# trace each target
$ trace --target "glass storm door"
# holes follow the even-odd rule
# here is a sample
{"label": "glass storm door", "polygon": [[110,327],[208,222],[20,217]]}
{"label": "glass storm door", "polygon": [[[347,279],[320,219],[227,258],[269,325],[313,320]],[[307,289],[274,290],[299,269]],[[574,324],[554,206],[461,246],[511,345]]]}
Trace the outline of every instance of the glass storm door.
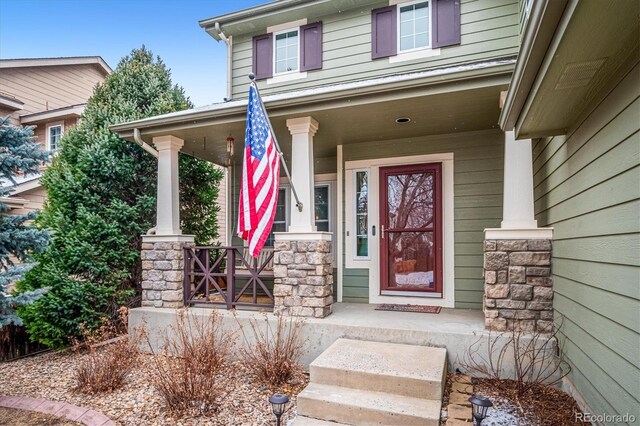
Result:
{"label": "glass storm door", "polygon": [[398,292],[413,292],[442,294],[442,231],[441,206],[442,202],[441,177],[441,163],[388,167],[380,168],[380,187],[381,236],[380,240],[381,288],[382,294],[394,294]]}

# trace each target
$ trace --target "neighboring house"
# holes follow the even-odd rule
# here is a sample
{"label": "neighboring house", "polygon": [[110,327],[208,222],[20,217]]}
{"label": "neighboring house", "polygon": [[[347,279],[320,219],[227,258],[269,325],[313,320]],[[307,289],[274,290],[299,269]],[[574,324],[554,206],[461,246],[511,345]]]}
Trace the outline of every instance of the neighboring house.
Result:
{"label": "neighboring house", "polygon": [[[485,310],[486,328],[504,330],[515,325],[542,332],[550,331],[555,311],[563,315],[564,354],[573,368],[565,387],[596,414],[637,414],[640,377],[639,132],[639,3],[635,1],[509,0],[360,0],[282,0],[199,22],[211,36],[228,44],[228,102],[112,126],[122,137],[132,140],[136,130],[160,149],[159,180],[166,184],[158,195],[158,234],[145,240],[164,250],[167,242],[191,242],[179,230],[175,159],[180,149],[221,165],[232,163],[228,196],[229,234],[235,229],[243,143],[230,159],[225,138],[243,139],[250,72],[254,73],[303,206],[300,212],[295,205],[289,181],[281,179],[274,238],[274,312],[322,318],[331,312],[331,285],[335,277],[336,302],[418,304]],[[173,307],[182,305],[181,279],[161,291],[155,282],[143,296],[143,306]],[[334,253],[333,273],[322,267],[306,275],[307,262],[326,266],[327,241]],[[305,242],[307,255],[299,257],[291,243]]]}
{"label": "neighboring house", "polygon": [[[56,151],[59,147],[59,142],[62,135],[72,127],[76,125],[95,86],[104,80],[111,70],[107,63],[99,56],[85,57],[42,58],[24,59],[0,59],[0,117],[10,116],[14,125],[34,126],[36,141],[42,144],[45,150]],[[46,192],[39,181],[40,175],[16,177],[18,185],[13,188],[13,193],[3,201],[11,208],[11,214],[22,214],[32,210],[41,209],[46,198]],[[3,185],[12,186],[10,182],[4,182]]]}

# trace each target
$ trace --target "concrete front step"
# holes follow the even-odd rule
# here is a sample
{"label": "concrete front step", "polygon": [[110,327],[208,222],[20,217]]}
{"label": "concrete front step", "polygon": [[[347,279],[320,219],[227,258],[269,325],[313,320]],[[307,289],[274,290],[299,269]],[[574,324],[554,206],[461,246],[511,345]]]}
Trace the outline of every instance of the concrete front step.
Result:
{"label": "concrete front step", "polygon": [[310,364],[310,379],[312,383],[332,385],[425,399],[441,400],[446,379],[446,349],[422,346],[343,339],[339,339]]}
{"label": "concrete front step", "polygon": [[311,382],[297,397],[297,410],[300,415],[330,421],[354,425],[407,425],[438,426],[440,417],[441,401],[410,397],[379,392],[375,392],[316,383]]}
{"label": "concrete front step", "polygon": [[298,415],[291,424],[293,426],[350,426],[343,423],[341,423],[321,420],[309,417],[302,416]]}

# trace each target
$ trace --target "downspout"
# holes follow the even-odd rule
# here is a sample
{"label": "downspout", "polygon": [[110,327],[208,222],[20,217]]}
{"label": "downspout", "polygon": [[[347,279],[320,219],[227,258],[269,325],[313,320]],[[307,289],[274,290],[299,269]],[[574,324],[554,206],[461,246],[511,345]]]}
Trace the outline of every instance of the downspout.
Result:
{"label": "downspout", "polygon": [[140,132],[138,128],[134,128],[133,131],[133,135],[135,143],[136,143],[146,151],[150,154],[156,158],[158,158],[159,155],[157,150],[156,150],[144,141],[141,137]]}
{"label": "downspout", "polygon": [[231,76],[232,72],[232,36],[227,37],[221,29],[219,22],[214,23],[214,29],[221,40],[223,40],[227,46],[227,95],[224,101],[230,101],[232,98],[232,80]]}

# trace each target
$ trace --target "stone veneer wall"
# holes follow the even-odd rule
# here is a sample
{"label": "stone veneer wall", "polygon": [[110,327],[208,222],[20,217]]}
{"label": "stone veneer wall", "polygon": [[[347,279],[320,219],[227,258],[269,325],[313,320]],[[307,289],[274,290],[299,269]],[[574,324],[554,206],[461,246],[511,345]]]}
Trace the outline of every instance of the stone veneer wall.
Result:
{"label": "stone veneer wall", "polygon": [[142,306],[150,306],[160,308],[178,308],[184,306],[183,296],[184,242],[143,242],[141,255],[142,261]]}
{"label": "stone veneer wall", "polygon": [[538,239],[534,240],[484,240],[484,263],[485,297],[484,301],[485,327],[492,330],[505,331],[516,327],[524,331],[551,332],[553,327],[553,284],[551,276],[551,259],[552,241],[547,239]]}
{"label": "stone veneer wall", "polygon": [[331,247],[331,241],[319,240],[321,241],[275,241],[274,246],[274,314],[279,315],[323,318],[331,314],[333,301],[333,274]]}

